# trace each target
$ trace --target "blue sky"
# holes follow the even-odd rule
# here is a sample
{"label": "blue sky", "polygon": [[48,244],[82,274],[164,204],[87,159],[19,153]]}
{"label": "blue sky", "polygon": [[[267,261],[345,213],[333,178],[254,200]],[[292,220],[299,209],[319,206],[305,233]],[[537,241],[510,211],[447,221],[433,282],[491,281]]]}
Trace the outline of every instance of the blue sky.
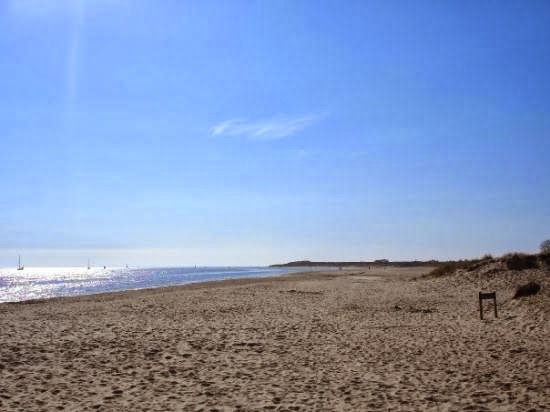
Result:
{"label": "blue sky", "polygon": [[19,252],[27,264],[84,265],[88,257],[98,264],[172,265],[181,264],[266,264],[297,259],[337,260],[462,258],[515,250],[534,251],[550,233],[550,3],[546,1],[371,1],[206,1],[87,1],[10,0],[0,2],[0,265],[13,265]]}

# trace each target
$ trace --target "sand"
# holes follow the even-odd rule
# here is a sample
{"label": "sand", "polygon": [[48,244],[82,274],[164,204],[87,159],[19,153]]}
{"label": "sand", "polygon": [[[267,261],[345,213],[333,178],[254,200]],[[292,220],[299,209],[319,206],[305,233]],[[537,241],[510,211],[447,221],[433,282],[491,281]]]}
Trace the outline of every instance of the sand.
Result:
{"label": "sand", "polygon": [[[18,304],[0,304],[0,411],[68,410],[159,411],[238,410],[419,411],[507,411],[550,410],[550,343],[548,273],[534,270],[527,275],[515,273],[471,274],[435,279],[410,280],[428,268],[401,269],[392,268],[304,274],[268,279],[238,280]],[[497,290],[499,318],[495,320],[489,306],[484,321],[479,320],[477,294],[480,288]],[[540,280],[544,287],[538,295],[516,301],[511,299],[514,288],[528,277]]]}

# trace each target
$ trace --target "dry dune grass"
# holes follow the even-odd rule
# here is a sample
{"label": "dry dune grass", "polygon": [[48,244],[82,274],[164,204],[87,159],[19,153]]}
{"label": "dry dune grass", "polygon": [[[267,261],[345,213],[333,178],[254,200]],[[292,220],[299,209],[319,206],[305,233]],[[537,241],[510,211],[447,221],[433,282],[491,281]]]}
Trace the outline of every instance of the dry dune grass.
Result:
{"label": "dry dune grass", "polygon": [[[234,410],[322,410],[525,411],[550,409],[550,381],[548,273],[543,268],[530,271],[508,271],[502,262],[494,262],[480,268],[434,279],[415,279],[430,268],[394,268],[294,275],[280,278],[231,281],[154,290],[61,299],[32,304],[0,304],[0,409],[10,411],[59,410],[159,411]],[[477,298],[478,290],[497,290],[500,318],[493,319],[490,306],[485,321],[479,321]],[[537,295],[513,301],[515,287],[532,280],[543,286]]]}

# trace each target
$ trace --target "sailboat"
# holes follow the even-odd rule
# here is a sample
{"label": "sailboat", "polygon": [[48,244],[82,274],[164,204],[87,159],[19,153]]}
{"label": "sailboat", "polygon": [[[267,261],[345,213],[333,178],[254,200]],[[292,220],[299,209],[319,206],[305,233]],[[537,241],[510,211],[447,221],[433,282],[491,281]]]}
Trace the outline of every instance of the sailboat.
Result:
{"label": "sailboat", "polygon": [[90,260],[88,259],[87,269],[89,270],[90,268]]}
{"label": "sailboat", "polygon": [[18,263],[17,270],[23,270],[24,268],[23,264],[22,266],[21,263],[21,259],[19,254],[18,256]]}

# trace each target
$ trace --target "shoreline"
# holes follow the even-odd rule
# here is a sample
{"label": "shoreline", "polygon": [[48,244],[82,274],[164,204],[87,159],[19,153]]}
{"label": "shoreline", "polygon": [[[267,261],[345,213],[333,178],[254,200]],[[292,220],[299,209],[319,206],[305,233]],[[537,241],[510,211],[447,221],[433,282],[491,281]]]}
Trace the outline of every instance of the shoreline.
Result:
{"label": "shoreline", "polygon": [[[149,269],[131,269],[119,268],[99,269],[94,272],[87,271],[86,269],[69,267],[62,268],[54,267],[34,267],[36,276],[41,276],[45,270],[47,284],[58,285],[57,277],[59,274],[58,269],[66,271],[60,274],[67,274],[82,282],[91,282],[87,284],[83,284],[72,292],[67,293],[61,289],[51,292],[49,296],[42,296],[19,299],[16,295],[10,296],[10,288],[17,289],[17,284],[10,286],[0,294],[0,304],[41,302],[45,300],[60,298],[80,297],[105,294],[173,287],[209,282],[218,282],[235,279],[255,279],[268,278],[306,272],[326,271],[326,268],[312,268],[308,270],[301,268],[274,268],[254,266],[238,267],[203,267],[199,268],[187,267],[164,267]],[[21,287],[28,288],[27,292],[20,294],[29,296],[40,295],[40,290],[34,290],[41,280],[39,277],[27,283],[22,283]],[[110,273],[111,277],[99,278],[103,281],[113,280],[114,284],[110,285],[106,282],[101,287],[93,286],[94,275]],[[165,271],[174,271],[175,277],[162,280]],[[15,277],[20,274],[13,271],[3,271],[2,275]],[[71,279],[62,278],[61,282],[71,285]],[[132,277],[130,282],[124,276],[129,273]],[[140,277],[139,272],[149,272],[144,277]],[[80,279],[82,275],[88,276]],[[29,275],[29,271],[23,275]],[[187,277],[182,279],[181,275]]]}
{"label": "shoreline", "polygon": [[215,280],[193,281],[177,285],[150,287],[120,290],[68,296],[56,296],[45,298],[0,302],[0,309],[5,305],[25,305],[42,304],[52,302],[61,303],[64,301],[85,301],[94,300],[97,298],[103,301],[126,297],[130,298],[134,295],[139,294],[157,294],[178,292],[181,289],[192,289],[212,288],[230,286],[234,286],[241,283],[255,283],[264,280],[270,280],[277,281],[279,277],[281,281],[290,276],[295,276],[322,273],[325,271],[304,271],[302,272],[290,272],[282,274],[254,277],[239,277]]}
{"label": "shoreline", "polygon": [[[192,287],[198,288],[207,287],[220,287],[229,286],[238,281],[248,281],[252,283],[263,280],[283,280],[290,276],[301,276],[317,274],[334,274],[357,271],[359,270],[364,271],[364,267],[355,267],[351,266],[338,270],[330,270],[330,268],[318,268],[318,270],[301,270],[294,272],[290,271],[286,273],[272,275],[248,277],[240,277],[212,280],[202,280],[167,286],[163,285],[154,287],[149,287],[101,292],[68,296],[54,296],[45,298],[29,299],[17,301],[8,301],[0,302],[0,308],[4,305],[21,305],[42,304],[52,301],[77,300],[89,298],[102,297],[116,299],[119,294],[121,298],[126,294],[137,293],[142,292],[146,293],[151,292],[161,293],[165,292],[167,293],[174,292],[181,288]],[[426,266],[420,269],[431,269],[434,267]],[[295,267],[288,267],[289,270]],[[294,268],[298,270],[303,268]]]}

